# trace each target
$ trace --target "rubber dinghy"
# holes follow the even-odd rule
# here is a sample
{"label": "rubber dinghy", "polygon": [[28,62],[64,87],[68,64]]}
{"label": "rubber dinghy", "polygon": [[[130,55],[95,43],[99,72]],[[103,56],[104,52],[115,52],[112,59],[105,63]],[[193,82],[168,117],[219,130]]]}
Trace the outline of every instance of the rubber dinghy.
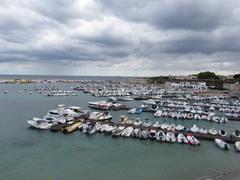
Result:
{"label": "rubber dinghy", "polygon": [[218,147],[222,149],[229,150],[230,149],[229,144],[228,144],[222,140],[220,139],[215,139],[215,142]]}

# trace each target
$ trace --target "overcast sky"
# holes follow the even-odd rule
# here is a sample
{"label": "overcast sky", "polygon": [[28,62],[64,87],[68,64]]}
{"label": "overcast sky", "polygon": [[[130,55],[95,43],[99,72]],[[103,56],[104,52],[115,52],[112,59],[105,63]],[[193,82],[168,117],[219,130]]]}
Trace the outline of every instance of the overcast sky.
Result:
{"label": "overcast sky", "polygon": [[168,74],[182,75],[209,70],[224,74],[240,73],[240,0],[97,0],[0,0],[0,74],[32,74],[61,75],[101,75],[134,76],[169,75]]}

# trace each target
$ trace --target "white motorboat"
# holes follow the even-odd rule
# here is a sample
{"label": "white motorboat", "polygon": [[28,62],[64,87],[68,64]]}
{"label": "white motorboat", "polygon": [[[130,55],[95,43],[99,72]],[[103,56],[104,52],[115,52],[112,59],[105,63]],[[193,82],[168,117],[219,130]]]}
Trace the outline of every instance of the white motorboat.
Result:
{"label": "white motorboat", "polygon": [[104,113],[98,112],[91,112],[88,118],[90,120],[96,120]]}
{"label": "white motorboat", "polygon": [[139,137],[141,131],[140,128],[135,128],[132,133],[131,135],[134,137]]}
{"label": "white motorboat", "polygon": [[170,124],[167,129],[169,131],[175,131],[175,125],[174,124]]}
{"label": "white motorboat", "polygon": [[112,136],[120,136],[123,131],[126,127],[124,126],[120,126],[118,127],[112,131]]}
{"label": "white motorboat", "polygon": [[199,129],[196,125],[197,124],[193,124],[191,128],[190,129],[191,132],[196,133],[200,130]]}
{"label": "white motorboat", "polygon": [[105,113],[101,113],[96,119],[98,121],[103,121],[112,119],[112,115],[108,112],[103,112]]}
{"label": "white motorboat", "polygon": [[236,141],[238,142],[235,142],[234,148],[236,152],[240,152],[240,141]]}
{"label": "white motorboat", "polygon": [[124,101],[130,101],[135,100],[130,96],[124,96],[126,97],[122,97],[117,100]]}
{"label": "white motorboat", "polygon": [[191,145],[200,145],[200,143],[193,135],[189,134],[187,136],[188,143]]}
{"label": "white motorboat", "polygon": [[173,132],[168,132],[166,135],[166,141],[168,142],[172,142],[170,143],[176,142],[176,138]]}
{"label": "white motorboat", "polygon": [[211,135],[217,135],[218,133],[218,131],[216,129],[212,128],[208,130],[208,133]]}
{"label": "white motorboat", "polygon": [[184,126],[182,125],[178,125],[174,128],[178,131],[182,131],[184,128]]}
{"label": "white motorboat", "polygon": [[94,134],[96,131],[96,127],[94,125],[91,130],[89,132],[90,135]]}
{"label": "white motorboat", "polygon": [[129,126],[131,127],[128,127],[122,131],[121,135],[127,137],[129,137],[133,131],[133,127]]}
{"label": "white motorboat", "polygon": [[167,129],[169,126],[169,124],[161,124],[161,129]]}
{"label": "white motorboat", "polygon": [[139,120],[141,119],[137,119],[133,124],[135,126],[140,126],[142,123],[143,122]]}
{"label": "white motorboat", "polygon": [[158,128],[160,128],[161,124],[159,122],[155,122],[153,125],[153,127]]}
{"label": "white motorboat", "polygon": [[146,120],[142,125],[145,127],[150,127],[152,123],[150,121]]}
{"label": "white motorboat", "polygon": [[177,139],[178,143],[183,143],[187,144],[188,142],[187,138],[182,134],[180,134],[182,133],[178,134]]}
{"label": "white motorboat", "polygon": [[162,115],[162,111],[161,110],[157,110],[154,114],[155,117],[161,117]]}
{"label": "white motorboat", "polygon": [[203,128],[199,128],[199,131],[197,131],[201,134],[207,134],[208,132],[209,131]]}
{"label": "white motorboat", "polygon": [[42,129],[43,130],[51,128],[51,127],[53,124],[45,120],[46,119],[33,118],[32,120],[28,120],[27,122],[30,126],[31,127],[38,129]]}
{"label": "white motorboat", "polygon": [[155,138],[159,141],[165,141],[166,140],[166,136],[164,132],[162,131],[158,131],[157,134],[157,138]]}
{"label": "white motorboat", "polygon": [[149,131],[147,130],[142,130],[139,136],[139,138],[143,139],[147,139],[148,137]]}
{"label": "white motorboat", "polygon": [[95,126],[96,130],[96,131],[100,131],[101,129],[101,123],[100,122],[96,122]]}
{"label": "white motorboat", "polygon": [[229,150],[230,149],[229,144],[228,144],[222,140],[220,139],[215,139],[215,142],[218,147],[222,149]]}

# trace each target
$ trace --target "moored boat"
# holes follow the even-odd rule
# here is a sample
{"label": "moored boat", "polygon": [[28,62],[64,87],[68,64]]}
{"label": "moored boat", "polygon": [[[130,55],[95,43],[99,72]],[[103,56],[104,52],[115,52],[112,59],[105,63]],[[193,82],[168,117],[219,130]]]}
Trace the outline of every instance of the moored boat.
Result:
{"label": "moored boat", "polygon": [[229,150],[230,149],[229,144],[220,139],[215,139],[215,142],[218,147],[222,149]]}

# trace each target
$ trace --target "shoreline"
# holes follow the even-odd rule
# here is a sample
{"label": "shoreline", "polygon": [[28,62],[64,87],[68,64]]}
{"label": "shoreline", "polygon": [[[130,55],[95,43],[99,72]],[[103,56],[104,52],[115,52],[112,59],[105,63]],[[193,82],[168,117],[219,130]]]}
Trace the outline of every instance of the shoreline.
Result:
{"label": "shoreline", "polygon": [[234,171],[230,171],[221,173],[211,176],[206,176],[195,179],[198,180],[239,180],[240,178],[240,170],[232,170]]}

